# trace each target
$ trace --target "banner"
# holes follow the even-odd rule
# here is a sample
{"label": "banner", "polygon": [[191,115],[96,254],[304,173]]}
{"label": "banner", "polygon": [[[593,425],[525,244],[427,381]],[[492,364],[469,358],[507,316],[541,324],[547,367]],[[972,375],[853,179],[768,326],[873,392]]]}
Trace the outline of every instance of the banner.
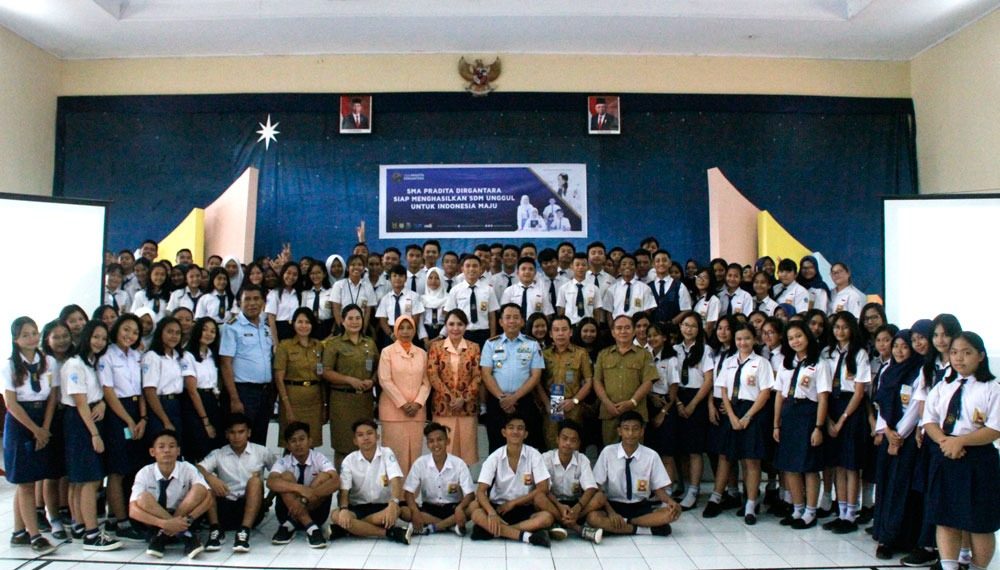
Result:
{"label": "banner", "polygon": [[586,164],[505,164],[501,165],[380,165],[380,239],[405,238],[422,239],[435,238],[587,238]]}

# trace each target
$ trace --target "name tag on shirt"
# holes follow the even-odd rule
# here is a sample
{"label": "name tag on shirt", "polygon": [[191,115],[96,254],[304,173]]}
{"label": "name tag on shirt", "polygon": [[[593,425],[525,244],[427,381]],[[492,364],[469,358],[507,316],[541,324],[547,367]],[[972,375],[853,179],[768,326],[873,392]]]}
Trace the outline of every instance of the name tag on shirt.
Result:
{"label": "name tag on shirt", "polygon": [[646,492],[648,489],[648,481],[644,479],[641,479],[637,480],[637,490],[641,492]]}
{"label": "name tag on shirt", "polygon": [[459,486],[458,483],[449,483],[447,489],[447,494],[452,495],[457,494],[459,490]]}
{"label": "name tag on shirt", "polygon": [[383,487],[384,487],[388,486],[389,482],[389,478],[388,478],[387,474],[383,474],[382,476],[381,474],[381,482]]}
{"label": "name tag on shirt", "polygon": [[911,398],[913,389],[912,386],[902,385],[900,392],[900,399],[903,405],[906,406],[910,403]]}
{"label": "name tag on shirt", "polygon": [[479,311],[482,312],[486,312],[488,309],[488,302],[486,301],[481,301],[479,307]]}
{"label": "name tag on shirt", "polygon": [[528,473],[523,475],[523,483],[525,486],[529,486],[533,485],[533,477],[531,473]]}
{"label": "name tag on shirt", "polygon": [[984,411],[978,408],[975,408],[972,415],[972,423],[978,426],[981,426],[985,424],[985,416]]}

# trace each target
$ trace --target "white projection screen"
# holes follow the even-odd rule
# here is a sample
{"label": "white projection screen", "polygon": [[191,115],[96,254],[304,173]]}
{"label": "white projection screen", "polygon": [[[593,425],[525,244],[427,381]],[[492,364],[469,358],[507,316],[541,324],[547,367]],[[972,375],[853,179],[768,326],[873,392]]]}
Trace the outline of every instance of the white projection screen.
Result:
{"label": "white projection screen", "polygon": [[40,329],[49,321],[55,319],[63,306],[75,302],[90,314],[101,302],[103,252],[105,240],[106,205],[100,202],[56,199],[0,193],[0,256],[8,269],[0,283],[0,348],[2,359],[8,358],[11,344],[10,325],[18,316],[29,316],[36,321]]}
{"label": "white projection screen", "polygon": [[974,195],[933,195],[903,198],[887,197],[884,201],[884,258],[886,309],[889,321],[904,329],[920,318],[932,318],[943,312],[953,313],[965,329],[976,332],[984,338],[994,374],[1000,371],[1000,320],[993,300],[995,287],[1000,279],[1000,194],[978,194]]}

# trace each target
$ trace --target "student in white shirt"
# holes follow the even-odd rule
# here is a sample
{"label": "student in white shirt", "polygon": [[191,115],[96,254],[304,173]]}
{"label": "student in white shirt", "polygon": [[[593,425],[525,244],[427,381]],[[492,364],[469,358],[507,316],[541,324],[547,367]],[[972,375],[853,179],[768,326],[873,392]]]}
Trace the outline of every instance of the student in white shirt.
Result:
{"label": "student in white shirt", "polygon": [[327,270],[330,282],[333,284],[345,277],[345,266],[343,257],[337,254],[333,254],[328,256],[324,264]]}
{"label": "student in white shirt", "polygon": [[753,275],[752,286],[754,294],[751,299],[753,309],[762,312],[768,317],[773,316],[778,304],[770,295],[771,285],[771,279],[765,272],[758,272]]}
{"label": "student in white shirt", "polygon": [[274,455],[264,446],[249,442],[250,430],[250,421],[245,414],[233,414],[228,418],[225,433],[228,444],[211,452],[195,466],[205,479],[215,499],[207,514],[211,530],[204,546],[209,551],[220,550],[225,530],[236,530],[233,546],[233,552],[249,552],[249,532],[262,521],[265,513],[263,506],[264,486],[264,470],[271,468],[275,461]]}
{"label": "student in white shirt", "polygon": [[465,255],[462,260],[463,280],[454,286],[444,306],[445,313],[457,308],[465,312],[469,320],[469,324],[466,330],[466,338],[482,347],[487,340],[496,334],[497,328],[497,314],[499,307],[496,295],[488,283],[480,279],[482,260],[474,255]]}
{"label": "student in white shirt", "polygon": [[681,280],[674,280],[669,273],[672,263],[670,253],[666,250],[661,249],[653,253],[653,267],[649,272],[648,283],[656,301],[656,309],[654,313],[654,319],[659,322],[676,321],[681,313],[692,309],[692,301],[690,292]]}
{"label": "student in white shirt", "polygon": [[425,281],[425,292],[421,297],[421,304],[424,310],[422,319],[423,325],[418,331],[420,339],[424,339],[427,347],[431,341],[437,339],[441,334],[447,313],[442,309],[447,301],[447,293],[444,283],[444,274],[441,268],[432,267],[427,270]]}
{"label": "student in white shirt", "polygon": [[800,261],[797,282],[807,290],[809,295],[809,308],[821,310],[825,314],[827,313],[830,299],[829,289],[828,285],[824,282],[818,271],[818,262],[815,257],[811,255],[806,255]]}
{"label": "student in white shirt", "polygon": [[105,270],[105,279],[104,304],[112,306],[120,314],[131,309],[132,298],[128,291],[122,288],[123,273],[122,266],[116,263],[107,266]]}
{"label": "student in white shirt", "polygon": [[[450,444],[447,427],[432,421],[423,430],[430,453],[420,457],[413,463],[404,483],[406,502],[414,529],[419,534],[430,534],[451,529],[460,536],[464,536],[473,501],[475,489],[468,467],[463,460],[446,452]],[[418,496],[422,502],[417,502]]]}
{"label": "student in white shirt", "polygon": [[703,455],[707,449],[707,438],[709,419],[709,407],[713,402],[714,361],[711,349],[707,346],[706,335],[702,320],[696,312],[684,312],[680,324],[682,342],[674,347],[680,361],[680,372],[678,396],[676,403],[678,416],[677,433],[678,454],[688,456],[688,477],[685,495],[680,505],[685,510],[694,508],[697,502],[703,470]]}
{"label": "student in white shirt", "polygon": [[205,317],[211,317],[216,323],[221,325],[227,321],[231,315],[235,302],[235,297],[231,290],[229,277],[226,269],[219,267],[211,270],[209,274],[209,283],[212,289],[200,297],[194,311],[194,318],[199,319]]}
{"label": "student in white shirt", "polygon": [[378,444],[377,424],[371,418],[354,421],[352,428],[358,449],[345,457],[341,465],[342,476],[338,504],[331,514],[331,521],[346,532],[359,537],[385,537],[395,542],[409,545],[413,530],[413,525],[406,524],[405,528],[396,525],[409,519],[408,507],[402,506],[404,476],[392,450]]}
{"label": "student in white shirt", "polygon": [[508,415],[501,431],[506,443],[490,454],[484,462],[480,472],[476,494],[477,504],[472,514],[474,524],[472,540],[487,540],[497,537],[518,541],[548,548],[551,542],[546,529],[555,522],[555,517],[547,511],[536,509],[536,497],[547,495],[550,485],[550,476],[542,461],[539,451],[523,442],[528,434],[525,419],[516,413]]}
{"label": "student in white shirt", "polygon": [[703,321],[706,335],[711,337],[719,318],[720,310],[720,299],[715,295],[716,285],[711,267],[703,267],[698,269],[695,278],[695,290],[694,295],[696,299],[693,306],[693,310]]}
{"label": "student in white shirt", "polygon": [[587,524],[613,534],[650,534],[658,536],[669,536],[672,529],[669,525],[680,518],[681,508],[666,492],[671,482],[657,453],[641,444],[644,434],[645,421],[637,411],[629,410],[618,417],[620,442],[606,446],[602,451],[594,467],[594,476],[607,498],[606,508],[589,513]]}
{"label": "student in white shirt", "polygon": [[598,289],[598,295],[603,299],[604,295],[607,290],[615,281],[615,277],[605,270],[605,266],[608,259],[605,245],[599,241],[588,244],[586,254],[589,268],[586,274],[586,281],[595,285]]}
{"label": "student in white shirt", "polygon": [[575,254],[571,265],[573,278],[561,287],[557,301],[558,314],[568,316],[574,326],[583,319],[589,317],[601,322],[604,320],[604,308],[600,288],[591,281],[586,279],[587,273],[587,256],[583,252]]}
{"label": "student in white shirt", "polygon": [[736,263],[732,263],[727,267],[724,287],[718,296],[720,300],[720,315],[725,316],[739,314],[749,316],[754,309],[753,299],[750,294],[741,288],[742,272],[742,267]]}
{"label": "student in white shirt", "polygon": [[500,303],[502,295],[504,291],[518,282],[517,271],[519,255],[519,250],[516,245],[508,244],[502,247],[501,259],[501,268],[491,276],[489,282],[496,293],[498,303]]}
{"label": "student in white shirt", "polygon": [[288,453],[274,462],[266,482],[267,488],[279,497],[274,511],[280,526],[272,537],[271,544],[282,545],[290,543],[297,530],[305,530],[310,548],[325,548],[326,542],[320,529],[329,517],[333,496],[342,485],[332,460],[313,448],[309,424],[295,421],[286,425],[283,434]]}
{"label": "student in white shirt", "polygon": [[219,372],[216,360],[220,342],[219,326],[211,317],[204,317],[196,322],[192,330],[192,335],[185,347],[184,357],[187,362],[187,369],[192,373],[184,377],[185,384],[182,402],[183,444],[186,460],[197,462],[224,443],[223,418],[218,396],[220,392]]}
{"label": "student in white shirt", "polygon": [[298,265],[294,262],[287,262],[281,269],[279,276],[281,283],[279,287],[268,292],[266,299],[264,311],[272,337],[278,341],[293,337],[295,333],[292,324],[293,313],[301,305],[300,272]]}
{"label": "student in white shirt", "polygon": [[395,341],[393,333],[393,325],[400,316],[411,316],[420,330],[424,311],[420,295],[409,289],[406,285],[406,270],[400,265],[396,265],[389,270],[392,289],[382,299],[375,313],[378,324],[378,337],[380,349]]}
{"label": "student in white shirt", "polygon": [[631,316],[642,313],[649,313],[656,309],[656,302],[650,288],[637,277],[635,269],[636,263],[635,257],[627,253],[622,255],[619,261],[619,279],[615,281],[606,289],[602,303],[611,314],[612,319],[620,315]]}
{"label": "student in white shirt", "polygon": [[343,307],[353,304],[361,308],[364,316],[364,327],[367,328],[376,306],[375,292],[368,281],[363,278],[365,263],[364,257],[360,255],[351,255],[347,261],[347,277],[333,284],[329,297],[332,302],[332,314],[338,327],[342,326],[341,315]]}
{"label": "student in white shirt", "polygon": [[149,271],[148,283],[145,288],[136,292],[133,296],[133,301],[130,313],[136,313],[142,308],[151,308],[155,323],[167,315],[167,306],[170,296],[167,280],[169,273],[166,266],[161,261],[152,265]]}
{"label": "student in white shirt", "polygon": [[179,322],[172,317],[166,317],[158,323],[150,349],[144,355],[142,361],[143,390],[150,415],[149,433],[155,434],[165,429],[180,434],[182,429],[181,399],[184,390],[185,378],[196,374],[184,356],[184,351],[181,345],[181,334]]}
{"label": "student in white shirt", "polygon": [[404,288],[410,291],[419,297],[425,292],[425,287],[426,269],[424,265],[423,250],[418,244],[410,244],[405,247],[406,267],[405,281]]}
{"label": "student in white shirt", "polygon": [[585,525],[587,518],[591,512],[604,508],[606,500],[603,494],[599,490],[588,458],[579,451],[581,442],[582,426],[569,418],[558,423],[557,448],[549,450],[542,455],[542,461],[550,475],[549,492],[545,495],[536,495],[536,506],[540,509],[548,512],[556,519],[556,524],[550,531],[551,536],[558,540],[566,537],[566,529],[571,530],[586,540],[599,544],[603,536],[603,530]]}
{"label": "student in white shirt", "polygon": [[184,275],[186,287],[173,291],[170,296],[167,306],[167,310],[171,312],[175,311],[178,307],[184,307],[194,312],[199,299],[202,295],[201,282],[201,268],[194,264],[186,266]]}
{"label": "student in white shirt", "polygon": [[499,301],[501,306],[510,303],[520,306],[525,316],[540,312],[548,316],[554,312],[548,297],[547,292],[536,279],[536,270],[535,259],[528,257],[521,257],[517,263],[517,282],[504,290]]}
{"label": "student in white shirt", "polygon": [[230,291],[236,297],[242,286],[244,278],[244,270],[241,262],[237,257],[230,255],[223,259],[222,267],[226,270],[230,285]]}
{"label": "student in white shirt", "polygon": [[548,298],[551,307],[555,312],[557,305],[559,296],[559,292],[563,285],[569,281],[569,276],[564,276],[559,273],[559,268],[557,254],[552,248],[545,248],[538,254],[538,262],[541,269],[536,275],[536,280],[543,290]]}
{"label": "student in white shirt", "polygon": [[137,474],[131,491],[129,511],[130,518],[159,530],[151,536],[145,554],[162,559],[169,538],[176,537],[183,542],[185,557],[195,559],[204,549],[192,527],[193,521],[207,512],[214,502],[207,483],[197,469],[190,463],[179,460],[181,450],[176,433],[171,430],[163,430],[153,437],[149,452],[155,462],[144,467]]}
{"label": "student in white shirt", "polygon": [[862,309],[868,297],[854,286],[848,266],[842,262],[837,262],[831,265],[830,275],[835,287],[829,294],[829,305],[827,309],[828,314],[834,314],[841,311],[848,311],[860,320]]}
{"label": "student in white shirt", "polygon": [[331,284],[325,266],[320,263],[312,263],[307,274],[309,287],[302,290],[301,307],[311,308],[319,323],[314,330],[312,336],[320,340],[327,338],[333,330],[335,322],[332,310],[333,304]]}
{"label": "student in white shirt", "polygon": [[778,265],[778,277],[779,283],[772,288],[772,296],[778,304],[788,304],[795,308],[797,313],[803,313],[809,310],[810,304],[810,293],[797,282],[797,265],[793,259],[782,259]]}

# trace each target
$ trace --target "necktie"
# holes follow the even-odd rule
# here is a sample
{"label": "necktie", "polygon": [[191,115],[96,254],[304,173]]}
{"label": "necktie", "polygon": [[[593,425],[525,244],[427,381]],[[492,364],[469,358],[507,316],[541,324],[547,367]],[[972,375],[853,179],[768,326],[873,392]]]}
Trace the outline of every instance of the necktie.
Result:
{"label": "necktie", "polygon": [[159,298],[155,298],[153,302],[153,310],[155,314],[159,314],[160,310],[160,300]]}
{"label": "necktie", "polygon": [[582,317],[585,315],[584,298],[583,283],[577,283],[577,287],[576,308],[578,317]]}
{"label": "necktie", "polygon": [[804,361],[800,361],[796,366],[793,373],[792,377],[790,381],[790,385],[788,397],[789,400],[794,400],[794,398],[797,386],[799,374]]}
{"label": "necktie", "polygon": [[305,463],[298,463],[297,466],[298,470],[297,483],[301,485],[305,485],[305,475],[307,464]]}
{"label": "necktie", "polygon": [[219,303],[217,314],[219,319],[224,319],[226,308],[226,295],[220,294],[216,296],[218,297]]}
{"label": "necktie", "polygon": [[680,382],[682,386],[687,386],[689,382],[689,366],[687,360],[689,352],[686,347],[681,347],[684,354],[684,357],[681,363],[681,375]]}
{"label": "necktie", "polygon": [[29,375],[31,389],[36,393],[39,393],[41,390],[41,385],[40,380],[38,377],[38,369],[41,362],[31,364],[25,363],[25,365]]}
{"label": "necktie", "polygon": [[556,289],[554,284],[554,280],[550,280],[549,293],[550,303],[553,309],[555,308],[556,304]]}
{"label": "necktie", "polygon": [[834,372],[832,383],[832,397],[839,397],[841,393],[841,375],[842,369],[846,355],[846,352],[841,352]]}
{"label": "necktie", "polygon": [[763,300],[754,299],[754,309],[755,311],[760,310],[761,305],[763,304]]}
{"label": "necktie", "polygon": [[507,285],[508,287],[512,286],[513,282],[513,278],[512,275],[505,274],[504,276],[506,277],[507,281]]}
{"label": "necktie", "polygon": [[314,315],[318,315],[319,307],[320,294],[320,290],[314,290],[314,297],[312,305],[312,310]]}
{"label": "necktie", "polygon": [[602,114],[598,119],[598,130],[603,129],[604,121],[604,117]]}
{"label": "necktie", "polygon": [[594,283],[595,287],[600,288],[600,283],[597,272],[594,275]]}
{"label": "necktie", "polygon": [[624,310],[627,314],[630,310],[631,300],[631,283],[626,283],[626,290],[624,304]]}
{"label": "necktie", "polygon": [[167,509],[167,490],[173,478],[173,477],[163,479],[158,480],[159,490],[157,502],[163,509]]}
{"label": "necktie", "polygon": [[354,115],[354,120],[356,128],[360,128],[361,124],[360,118],[358,115]]}
{"label": "necktie", "polygon": [[448,278],[450,279],[446,279],[446,292],[450,292],[452,288],[453,284],[453,279]]}
{"label": "necktie", "polygon": [[401,317],[401,313],[400,298],[402,297],[402,293],[397,295],[394,295],[395,301],[394,314],[394,318],[393,323]]}
{"label": "necktie", "polygon": [[944,377],[948,368],[941,367],[943,368],[936,368],[934,374],[934,379],[933,377],[931,388],[937,385]]}
{"label": "necktie", "polygon": [[625,470],[626,492],[626,497],[628,501],[631,501],[633,497],[633,484],[631,468],[631,462],[635,459],[634,455],[633,457],[625,457]]}
{"label": "necktie", "polygon": [[659,283],[659,291],[658,296],[662,298],[665,294],[665,280],[660,278]]}
{"label": "necktie", "polygon": [[750,359],[748,358],[739,364],[734,377],[734,384],[731,397],[730,398],[732,403],[736,403],[738,401],[738,397],[741,385],[741,376],[742,370],[744,366]]}
{"label": "necktie", "polygon": [[469,298],[470,306],[469,319],[472,324],[477,324],[479,316],[478,314],[477,303],[476,295],[474,287],[470,287],[470,300]]}
{"label": "necktie", "polygon": [[119,311],[119,305],[116,298],[116,295],[112,292],[110,295],[113,308],[117,311]]}
{"label": "necktie", "polygon": [[522,289],[521,306],[522,314],[526,318],[528,314],[527,299],[528,291],[528,287],[522,284]]}
{"label": "necktie", "polygon": [[417,286],[416,275],[412,275],[411,277],[411,281],[410,285],[411,289],[413,292],[417,292]]}
{"label": "necktie", "polygon": [[726,317],[732,315],[733,303],[733,299],[735,295],[736,294],[728,294],[727,292],[728,300],[726,313]]}
{"label": "necktie", "polygon": [[186,295],[192,303],[192,307],[197,305],[197,298],[192,295],[190,291],[186,292]]}
{"label": "necktie", "polygon": [[956,425],[957,421],[961,416],[961,403],[964,386],[967,378],[961,378],[958,380],[959,386],[949,401],[947,410],[947,414],[943,423],[942,428],[945,435],[951,435]]}

